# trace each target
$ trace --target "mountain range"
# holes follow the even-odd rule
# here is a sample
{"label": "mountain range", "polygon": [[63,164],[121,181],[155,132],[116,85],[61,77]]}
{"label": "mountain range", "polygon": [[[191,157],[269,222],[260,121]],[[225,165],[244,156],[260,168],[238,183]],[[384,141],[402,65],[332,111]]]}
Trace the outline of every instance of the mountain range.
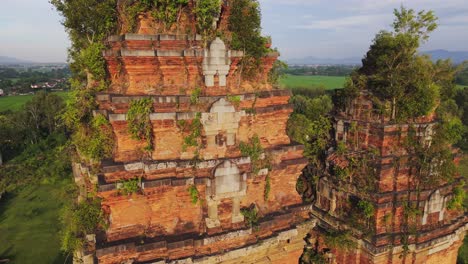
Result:
{"label": "mountain range", "polygon": [[[309,56],[302,58],[290,59],[286,60],[288,64],[293,65],[360,65],[362,58],[360,57],[336,58],[322,58]],[[440,49],[436,50],[424,51],[421,53],[426,54],[431,56],[433,60],[444,59],[451,59],[456,64],[462,63],[464,61],[468,61],[468,51],[451,51]],[[0,65],[25,64],[35,64],[36,62],[24,60],[12,57],[0,56]]]}
{"label": "mountain range", "polygon": [[[291,65],[360,65],[362,58],[358,57],[338,58],[324,58],[312,57],[310,56],[308,57],[292,59],[287,60],[287,63]],[[468,51],[449,51],[441,49],[436,50],[424,51],[423,50],[422,54],[430,55],[433,60],[444,59],[451,59],[456,64],[462,63],[464,61],[468,60]]]}
{"label": "mountain range", "polygon": [[0,65],[4,65],[21,64],[30,64],[35,63],[35,62],[19,59],[13,57],[1,56],[0,57]]}

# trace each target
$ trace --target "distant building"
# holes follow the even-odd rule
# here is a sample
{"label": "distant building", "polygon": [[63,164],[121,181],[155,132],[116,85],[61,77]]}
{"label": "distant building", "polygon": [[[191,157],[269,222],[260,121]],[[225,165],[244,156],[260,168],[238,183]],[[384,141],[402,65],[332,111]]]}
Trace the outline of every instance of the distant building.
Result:
{"label": "distant building", "polygon": [[4,96],[4,92],[1,88],[0,91],[0,96]]}

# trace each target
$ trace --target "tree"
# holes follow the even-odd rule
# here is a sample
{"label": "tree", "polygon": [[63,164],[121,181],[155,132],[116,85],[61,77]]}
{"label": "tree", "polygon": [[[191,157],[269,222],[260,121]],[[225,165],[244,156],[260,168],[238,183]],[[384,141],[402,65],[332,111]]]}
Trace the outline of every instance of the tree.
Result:
{"label": "tree", "polygon": [[324,153],[330,139],[331,122],[325,115],[332,110],[332,102],[329,96],[325,95],[314,98],[310,98],[298,95],[291,98],[291,102],[294,107],[294,112],[288,122],[287,132],[292,139],[304,145],[305,145],[305,155],[312,163],[317,164]]}
{"label": "tree", "polygon": [[117,4],[117,0],[51,0],[50,2],[64,18],[62,23],[67,30],[73,46],[69,50],[69,55],[71,62],[70,66],[76,78],[78,77],[83,78],[87,75],[87,80],[100,80],[105,76],[104,60],[101,53],[103,48],[102,41],[110,34],[115,32],[117,27],[117,14],[116,10]]}
{"label": "tree", "polygon": [[221,4],[220,0],[203,0],[201,1],[197,1],[194,10],[196,16],[197,22],[197,29],[206,37],[209,31],[211,31],[214,20],[214,18],[218,16],[220,11]]}
{"label": "tree", "polygon": [[241,62],[241,75],[248,78],[253,78],[260,68],[261,58],[265,56],[268,50],[266,47],[267,39],[261,36],[261,18],[260,5],[257,0],[234,0],[231,6],[231,13],[229,19],[228,28],[232,33],[232,40],[230,44],[230,49],[244,51],[245,55]]}
{"label": "tree", "polygon": [[232,38],[231,47],[232,49],[245,51],[247,55],[257,59],[263,57],[266,52],[265,43],[266,45],[266,39],[261,36],[261,18],[260,5],[257,0],[234,0],[232,4],[231,14],[229,18],[229,23],[228,27],[231,32],[232,30]]}
{"label": "tree", "polygon": [[[363,61],[363,65],[358,71],[350,86],[369,90],[381,103],[390,105],[390,116],[392,120],[418,117],[427,114],[435,108],[439,93],[440,87],[434,77],[438,67],[431,62],[430,58],[418,54],[418,47],[429,38],[429,34],[437,28],[436,17],[432,11],[421,11],[416,15],[414,10],[401,7],[400,10],[394,10],[395,20],[393,24],[394,32],[382,31],[377,34]],[[363,87],[357,80],[367,80]]]}

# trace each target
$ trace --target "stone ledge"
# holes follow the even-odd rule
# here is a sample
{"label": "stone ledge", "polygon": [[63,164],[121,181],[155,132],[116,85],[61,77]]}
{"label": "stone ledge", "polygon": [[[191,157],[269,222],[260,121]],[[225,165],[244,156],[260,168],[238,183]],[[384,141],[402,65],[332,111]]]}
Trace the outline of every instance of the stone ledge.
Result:
{"label": "stone ledge", "polygon": [[[209,236],[198,236],[194,234],[193,237],[187,237],[180,240],[175,240],[171,239],[152,242],[142,245],[137,245],[137,242],[125,242],[119,246],[119,241],[101,244],[96,251],[96,256],[101,257],[112,254],[118,254],[122,252],[130,251],[139,253],[157,249],[170,249],[175,250],[190,247],[200,247],[231,239],[241,238],[250,236],[254,233],[252,228],[247,228],[221,234]],[[221,256],[236,256],[236,249],[244,252],[248,252],[252,250],[265,248],[263,247],[274,244],[279,241],[283,241],[292,240],[300,236],[299,241],[302,241],[302,237],[316,225],[317,221],[313,218],[296,225],[293,223],[290,224],[291,228],[273,232],[273,235],[263,239],[259,239],[251,244],[245,246],[241,248],[234,249],[225,254],[215,254],[208,256],[200,256],[197,258],[189,258],[197,263],[203,263],[208,260],[214,258],[218,258]],[[287,217],[292,220],[289,216],[291,212],[285,214],[274,216],[273,219]],[[310,205],[303,204],[294,206],[294,208],[310,208]],[[180,259],[179,261],[184,261],[184,259]]]}
{"label": "stone ledge", "polygon": [[[149,180],[141,179],[141,188],[144,190],[150,188],[155,188],[165,186],[171,186],[175,187],[180,186],[189,186],[194,184],[197,185],[206,185],[208,178],[199,178],[195,181],[193,177],[191,178],[186,178],[182,179],[173,177],[171,178],[166,178],[155,180]],[[98,193],[114,191],[118,189],[118,182],[114,183],[107,183],[99,184],[98,189]]]}
{"label": "stone ledge", "polygon": [[[152,121],[159,120],[190,120],[195,118],[197,113],[195,112],[170,112],[168,113],[152,113],[150,117]],[[291,104],[285,104],[283,105],[271,106],[259,108],[255,108],[255,114],[264,114],[271,113],[279,111],[288,110],[293,110]],[[109,122],[126,121],[127,119],[126,114],[115,114],[109,113]],[[243,116],[251,115],[253,114],[247,114],[245,109],[240,111],[242,117]],[[208,113],[206,112],[200,112],[203,113]]]}
{"label": "stone ledge", "polygon": [[[110,101],[113,103],[128,103],[133,100],[136,100],[144,98],[152,98],[154,102],[167,103],[173,103],[182,102],[184,99],[186,102],[190,102],[190,96],[185,95],[157,96],[159,95],[138,96],[134,96],[120,95],[105,93],[99,93],[96,100],[103,101]],[[291,96],[291,91],[287,90],[277,89],[279,90],[263,91],[259,92],[258,94],[254,93],[236,94],[232,94],[232,96],[240,96],[242,101],[245,100],[254,100],[256,96],[263,99],[272,97],[285,96]],[[226,96],[200,96],[198,100],[205,100],[208,102],[214,102],[222,98],[226,98]]]}
{"label": "stone ledge", "polygon": [[[454,235],[459,235],[459,234],[468,230],[468,223],[463,223],[467,220],[463,219],[461,224],[460,221],[448,225],[444,228],[456,227],[454,228],[456,229],[448,234],[444,234],[439,237],[431,239],[429,241],[408,245],[416,249],[421,249],[426,248],[432,245],[440,243],[449,239],[452,239]],[[320,223],[318,224],[327,228],[331,227],[336,229],[338,225],[345,226],[347,225],[339,222],[340,221],[323,211],[319,211],[320,209],[313,206],[312,213],[313,217],[317,219]],[[374,257],[379,255],[388,253],[388,251],[402,246],[389,245],[377,246],[373,246],[373,242],[367,241],[369,240],[355,238],[366,250],[368,252],[374,256]],[[362,235],[362,231],[351,228],[350,229],[359,232],[358,236]],[[397,235],[401,233],[391,233],[394,235]],[[425,233],[430,233],[433,231],[426,231]],[[374,235],[373,240],[377,237]],[[323,216],[326,216],[326,220]]]}
{"label": "stone ledge", "polygon": [[[121,171],[136,171],[143,170],[147,172],[151,172],[156,170],[176,168],[181,168],[181,169],[193,167],[193,160],[175,160],[157,161],[157,160],[146,162],[139,162],[117,163],[109,160],[102,163],[102,169],[104,173],[111,173]],[[236,158],[218,159],[207,160],[201,161],[196,164],[197,169],[213,168],[227,160],[238,165],[250,164],[251,162],[249,157],[240,157]],[[292,143],[288,145],[283,145],[268,149],[265,150],[270,153],[276,154],[284,152],[291,151],[303,150],[304,146],[300,145],[297,143]],[[300,159],[284,160],[284,162],[292,162],[298,160],[302,162],[303,158]]]}
{"label": "stone ledge", "polygon": [[107,41],[111,42],[132,41],[159,41],[157,40],[164,41],[182,40],[195,41],[199,41],[204,40],[202,36],[198,34],[194,35],[182,34],[142,34],[126,33],[128,34],[120,35],[114,35],[107,37]]}
{"label": "stone ledge", "polygon": [[159,56],[159,51],[151,50],[137,50],[121,49],[121,51],[120,52],[122,57],[152,57]]}
{"label": "stone ledge", "polygon": [[[134,49],[122,48],[119,50],[103,50],[101,54],[105,57],[181,57],[179,58],[187,57],[204,58],[205,55],[203,50],[197,49],[191,49],[169,50],[165,50],[156,48],[154,49]],[[230,58],[236,58],[243,57],[243,51],[230,51]]]}

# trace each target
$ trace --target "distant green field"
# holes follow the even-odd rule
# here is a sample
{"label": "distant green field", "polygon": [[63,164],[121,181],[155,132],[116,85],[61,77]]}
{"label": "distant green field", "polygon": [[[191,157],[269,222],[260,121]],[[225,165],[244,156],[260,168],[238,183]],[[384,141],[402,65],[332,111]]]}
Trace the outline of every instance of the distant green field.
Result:
{"label": "distant green field", "polygon": [[287,75],[280,80],[280,87],[284,89],[304,88],[323,87],[326,89],[330,89],[343,88],[346,78],[347,77],[327,76],[305,76]]}
{"label": "distant green field", "polygon": [[[24,104],[32,99],[33,95],[25,95],[23,96],[10,96],[0,97],[0,112],[11,110],[12,111],[16,111],[20,109]],[[70,93],[66,92],[56,92],[54,93],[58,95],[65,99],[67,99]]]}
{"label": "distant green field", "polygon": [[[63,182],[54,184],[32,184],[18,191],[9,194],[0,201],[0,259],[9,259],[11,263],[64,263],[65,258],[60,250],[59,227],[59,212],[63,202],[61,191]],[[70,262],[71,258],[67,260]]]}
{"label": "distant green field", "polygon": [[462,89],[466,87],[468,87],[468,85],[457,85],[457,87],[456,85],[457,89]]}

